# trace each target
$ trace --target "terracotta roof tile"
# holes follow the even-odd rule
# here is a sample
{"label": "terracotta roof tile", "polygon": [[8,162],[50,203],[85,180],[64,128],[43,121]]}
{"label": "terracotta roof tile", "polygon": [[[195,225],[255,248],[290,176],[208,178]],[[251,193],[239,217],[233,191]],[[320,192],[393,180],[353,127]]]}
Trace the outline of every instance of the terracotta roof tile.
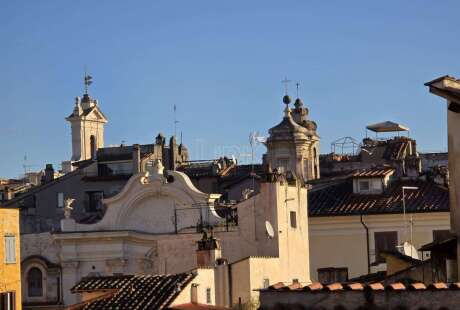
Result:
{"label": "terracotta roof tile", "polygon": [[266,289],[262,289],[261,291],[273,291],[286,292],[293,291],[314,292],[342,292],[346,290],[361,291],[365,290],[380,291],[386,290],[389,291],[395,291],[418,290],[422,291],[427,290],[443,290],[447,289],[456,290],[460,290],[460,282],[449,284],[442,282],[434,283],[427,286],[423,283],[412,283],[406,287],[403,283],[399,282],[390,283],[384,286],[383,283],[379,282],[368,284],[353,282],[355,283],[335,283],[327,285],[322,285],[321,283],[315,282],[300,289],[294,288],[290,290],[290,286],[287,286],[280,282]]}
{"label": "terracotta roof tile", "polygon": [[338,283],[334,283],[327,285],[325,288],[326,290],[333,291],[343,290],[343,288],[342,284]]}
{"label": "terracotta roof tile", "polygon": [[83,303],[77,309],[91,310],[108,309],[163,309],[169,305],[180,292],[196,275],[189,273],[183,273],[172,275],[134,275],[118,276],[90,277],[84,278],[70,290],[74,293],[80,293],[84,292],[112,290],[116,292],[112,294],[108,294],[107,297]]}
{"label": "terracotta roof tile", "polygon": [[423,283],[412,283],[408,288],[408,289],[413,290],[425,290],[426,288],[425,284]]}
{"label": "terracotta roof tile", "polygon": [[364,288],[363,284],[359,283],[353,283],[345,285],[345,289],[354,290],[363,290]]}
{"label": "terracotta roof tile", "polygon": [[460,289],[460,282],[455,282],[457,283],[453,283],[448,287],[451,289]]}
{"label": "terracotta roof tile", "polygon": [[387,175],[395,172],[395,169],[392,167],[376,167],[374,168],[366,169],[358,171],[353,174],[353,177],[368,177],[366,178],[373,177],[383,177]]}
{"label": "terracotta roof tile", "polygon": [[382,283],[371,283],[373,284],[369,284],[367,287],[372,290],[383,290],[385,289]]}
{"label": "terracotta roof tile", "polygon": [[270,286],[269,288],[277,290],[275,289],[278,289],[285,288],[285,284],[283,282],[280,282],[276,283]]}
{"label": "terracotta roof tile", "polygon": [[428,289],[448,289],[448,285],[446,283],[442,282],[436,282],[438,283],[433,283],[428,286]]}
{"label": "terracotta roof tile", "polygon": [[386,286],[386,289],[389,290],[405,290],[406,288],[403,283],[399,282],[395,282],[397,283],[392,283]]}
{"label": "terracotta roof tile", "polygon": [[308,204],[309,216],[333,216],[350,215],[371,214],[402,213],[402,186],[418,186],[419,190],[407,192],[406,203],[406,209],[408,213],[425,212],[449,212],[449,196],[448,189],[444,187],[431,182],[419,180],[415,181],[411,180],[403,181],[399,180],[394,182],[384,193],[376,195],[354,194],[352,179],[350,178],[320,189],[310,191],[308,197]]}
{"label": "terracotta roof tile", "polygon": [[216,310],[221,310],[230,309],[228,308],[220,307],[202,304],[192,303],[186,303],[188,304],[183,304],[170,307],[171,310],[205,310],[209,309]]}
{"label": "terracotta roof tile", "polygon": [[313,291],[321,290],[323,289],[323,285],[322,284],[318,282],[314,282],[309,285],[304,287],[304,290]]}
{"label": "terracotta roof tile", "polygon": [[303,287],[303,285],[297,282],[295,283],[293,283],[288,286],[289,289],[291,290],[295,290],[302,289]]}

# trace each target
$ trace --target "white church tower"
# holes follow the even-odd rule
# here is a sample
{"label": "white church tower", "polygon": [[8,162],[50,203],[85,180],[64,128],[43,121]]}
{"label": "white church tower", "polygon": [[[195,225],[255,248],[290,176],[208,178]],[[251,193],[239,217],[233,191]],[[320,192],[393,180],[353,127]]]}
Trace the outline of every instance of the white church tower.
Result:
{"label": "white church tower", "polygon": [[82,98],[76,96],[74,111],[65,119],[71,124],[72,146],[72,156],[70,162],[63,162],[63,169],[65,173],[73,171],[71,163],[74,162],[95,158],[97,150],[98,149],[104,146],[104,126],[108,121],[104,114],[100,110],[97,100],[91,98],[88,93],[88,87],[92,82],[92,77],[86,74],[84,79],[85,87],[85,92]]}
{"label": "white church tower", "polygon": [[297,98],[294,105],[295,109],[291,110],[289,106],[291,99],[287,94],[283,98],[283,102],[286,106],[283,120],[277,125],[269,130],[269,136],[266,142],[267,152],[264,157],[264,162],[272,169],[281,169],[285,172],[289,171],[293,173],[299,178],[305,181],[320,178],[319,159],[319,147],[320,139],[317,133],[317,126],[315,122],[307,118],[308,114],[308,109],[304,107],[301,99]]}

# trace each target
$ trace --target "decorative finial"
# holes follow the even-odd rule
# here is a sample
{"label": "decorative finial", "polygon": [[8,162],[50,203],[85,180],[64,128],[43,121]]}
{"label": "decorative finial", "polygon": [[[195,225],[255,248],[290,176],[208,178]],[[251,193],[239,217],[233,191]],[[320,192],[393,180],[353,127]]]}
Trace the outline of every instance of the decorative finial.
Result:
{"label": "decorative finial", "polygon": [[303,102],[302,99],[301,100],[299,96],[300,90],[300,84],[298,81],[296,84],[296,92],[297,97],[294,104],[295,108],[297,109],[303,106]]}
{"label": "decorative finial", "polygon": [[84,83],[84,87],[85,95],[88,95],[88,89],[89,85],[91,85],[93,83],[92,78],[93,77],[86,73],[86,71],[85,69]]}

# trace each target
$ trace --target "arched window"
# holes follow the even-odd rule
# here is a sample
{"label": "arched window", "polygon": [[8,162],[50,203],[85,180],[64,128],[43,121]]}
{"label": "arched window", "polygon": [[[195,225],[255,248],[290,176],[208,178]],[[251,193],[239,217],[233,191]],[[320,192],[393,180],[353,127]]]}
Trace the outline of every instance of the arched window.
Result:
{"label": "arched window", "polygon": [[40,297],[43,295],[43,291],[42,278],[43,280],[42,272],[39,268],[35,267],[32,267],[28,272],[27,282],[28,288],[28,296],[31,297]]}
{"label": "arched window", "polygon": [[318,168],[317,151],[315,147],[313,150],[314,155],[313,153],[314,169],[314,179],[317,179],[319,174],[318,172]]}
{"label": "arched window", "polygon": [[90,146],[91,154],[91,158],[95,158],[96,152],[96,140],[94,135],[91,135],[90,138]]}

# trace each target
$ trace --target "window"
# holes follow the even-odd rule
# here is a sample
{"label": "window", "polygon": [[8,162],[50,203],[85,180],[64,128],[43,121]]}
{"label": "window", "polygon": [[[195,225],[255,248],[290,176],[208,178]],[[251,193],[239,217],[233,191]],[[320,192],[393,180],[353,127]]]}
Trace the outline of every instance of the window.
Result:
{"label": "window", "polygon": [[15,236],[12,236],[8,235],[4,237],[5,251],[5,263],[9,264],[13,264],[16,263],[16,240]]}
{"label": "window", "polygon": [[42,272],[39,268],[35,267],[32,267],[28,272],[27,276],[28,294],[29,297],[41,297],[43,294],[42,277]]}
{"label": "window", "polygon": [[269,279],[268,278],[264,278],[263,281],[263,288],[268,288],[269,286]]}
{"label": "window", "polygon": [[359,181],[359,185],[360,191],[369,191],[370,186],[369,185],[369,181]]}
{"label": "window", "polygon": [[16,295],[14,291],[12,292],[8,292],[0,293],[0,309],[3,310],[15,310],[16,308]]}
{"label": "window", "polygon": [[96,150],[97,152],[96,144],[96,140],[94,135],[91,135],[90,138],[90,145],[91,157],[93,160],[96,156]]}
{"label": "window", "polygon": [[317,179],[319,174],[317,162],[317,151],[315,147],[313,150],[314,155],[313,153],[314,169],[314,178]]}
{"label": "window", "polygon": [[291,211],[290,214],[290,224],[292,228],[296,228],[297,227],[296,218],[296,213],[295,211]]}
{"label": "window", "polygon": [[381,252],[384,251],[395,251],[398,239],[397,232],[395,231],[389,231],[385,232],[376,232],[374,233],[375,245],[375,262],[380,263],[381,263],[385,262],[384,258],[381,256]]}
{"label": "window", "polygon": [[206,302],[207,304],[211,304],[212,303],[211,296],[211,288],[207,288],[206,291]]}
{"label": "window", "polygon": [[57,195],[57,207],[59,208],[63,208],[64,206],[64,194],[63,192],[59,192]]}
{"label": "window", "polygon": [[439,242],[453,237],[452,233],[448,230],[433,230],[433,241],[435,242]]}
{"label": "window", "polygon": [[327,268],[321,268],[317,269],[318,275],[318,281],[321,283],[325,284],[329,284],[337,282],[347,282],[348,280],[348,268],[344,267],[329,267]]}
{"label": "window", "polygon": [[115,162],[113,163],[102,163],[98,164],[98,175],[101,176],[112,176],[116,175],[123,176],[127,176],[132,175],[133,168],[132,163],[133,162]]}
{"label": "window", "polygon": [[103,191],[90,191],[92,192],[87,192],[88,198],[88,204],[86,210],[88,212],[96,212],[103,209],[102,208],[103,204],[102,205],[102,200],[104,196],[104,195]]}

